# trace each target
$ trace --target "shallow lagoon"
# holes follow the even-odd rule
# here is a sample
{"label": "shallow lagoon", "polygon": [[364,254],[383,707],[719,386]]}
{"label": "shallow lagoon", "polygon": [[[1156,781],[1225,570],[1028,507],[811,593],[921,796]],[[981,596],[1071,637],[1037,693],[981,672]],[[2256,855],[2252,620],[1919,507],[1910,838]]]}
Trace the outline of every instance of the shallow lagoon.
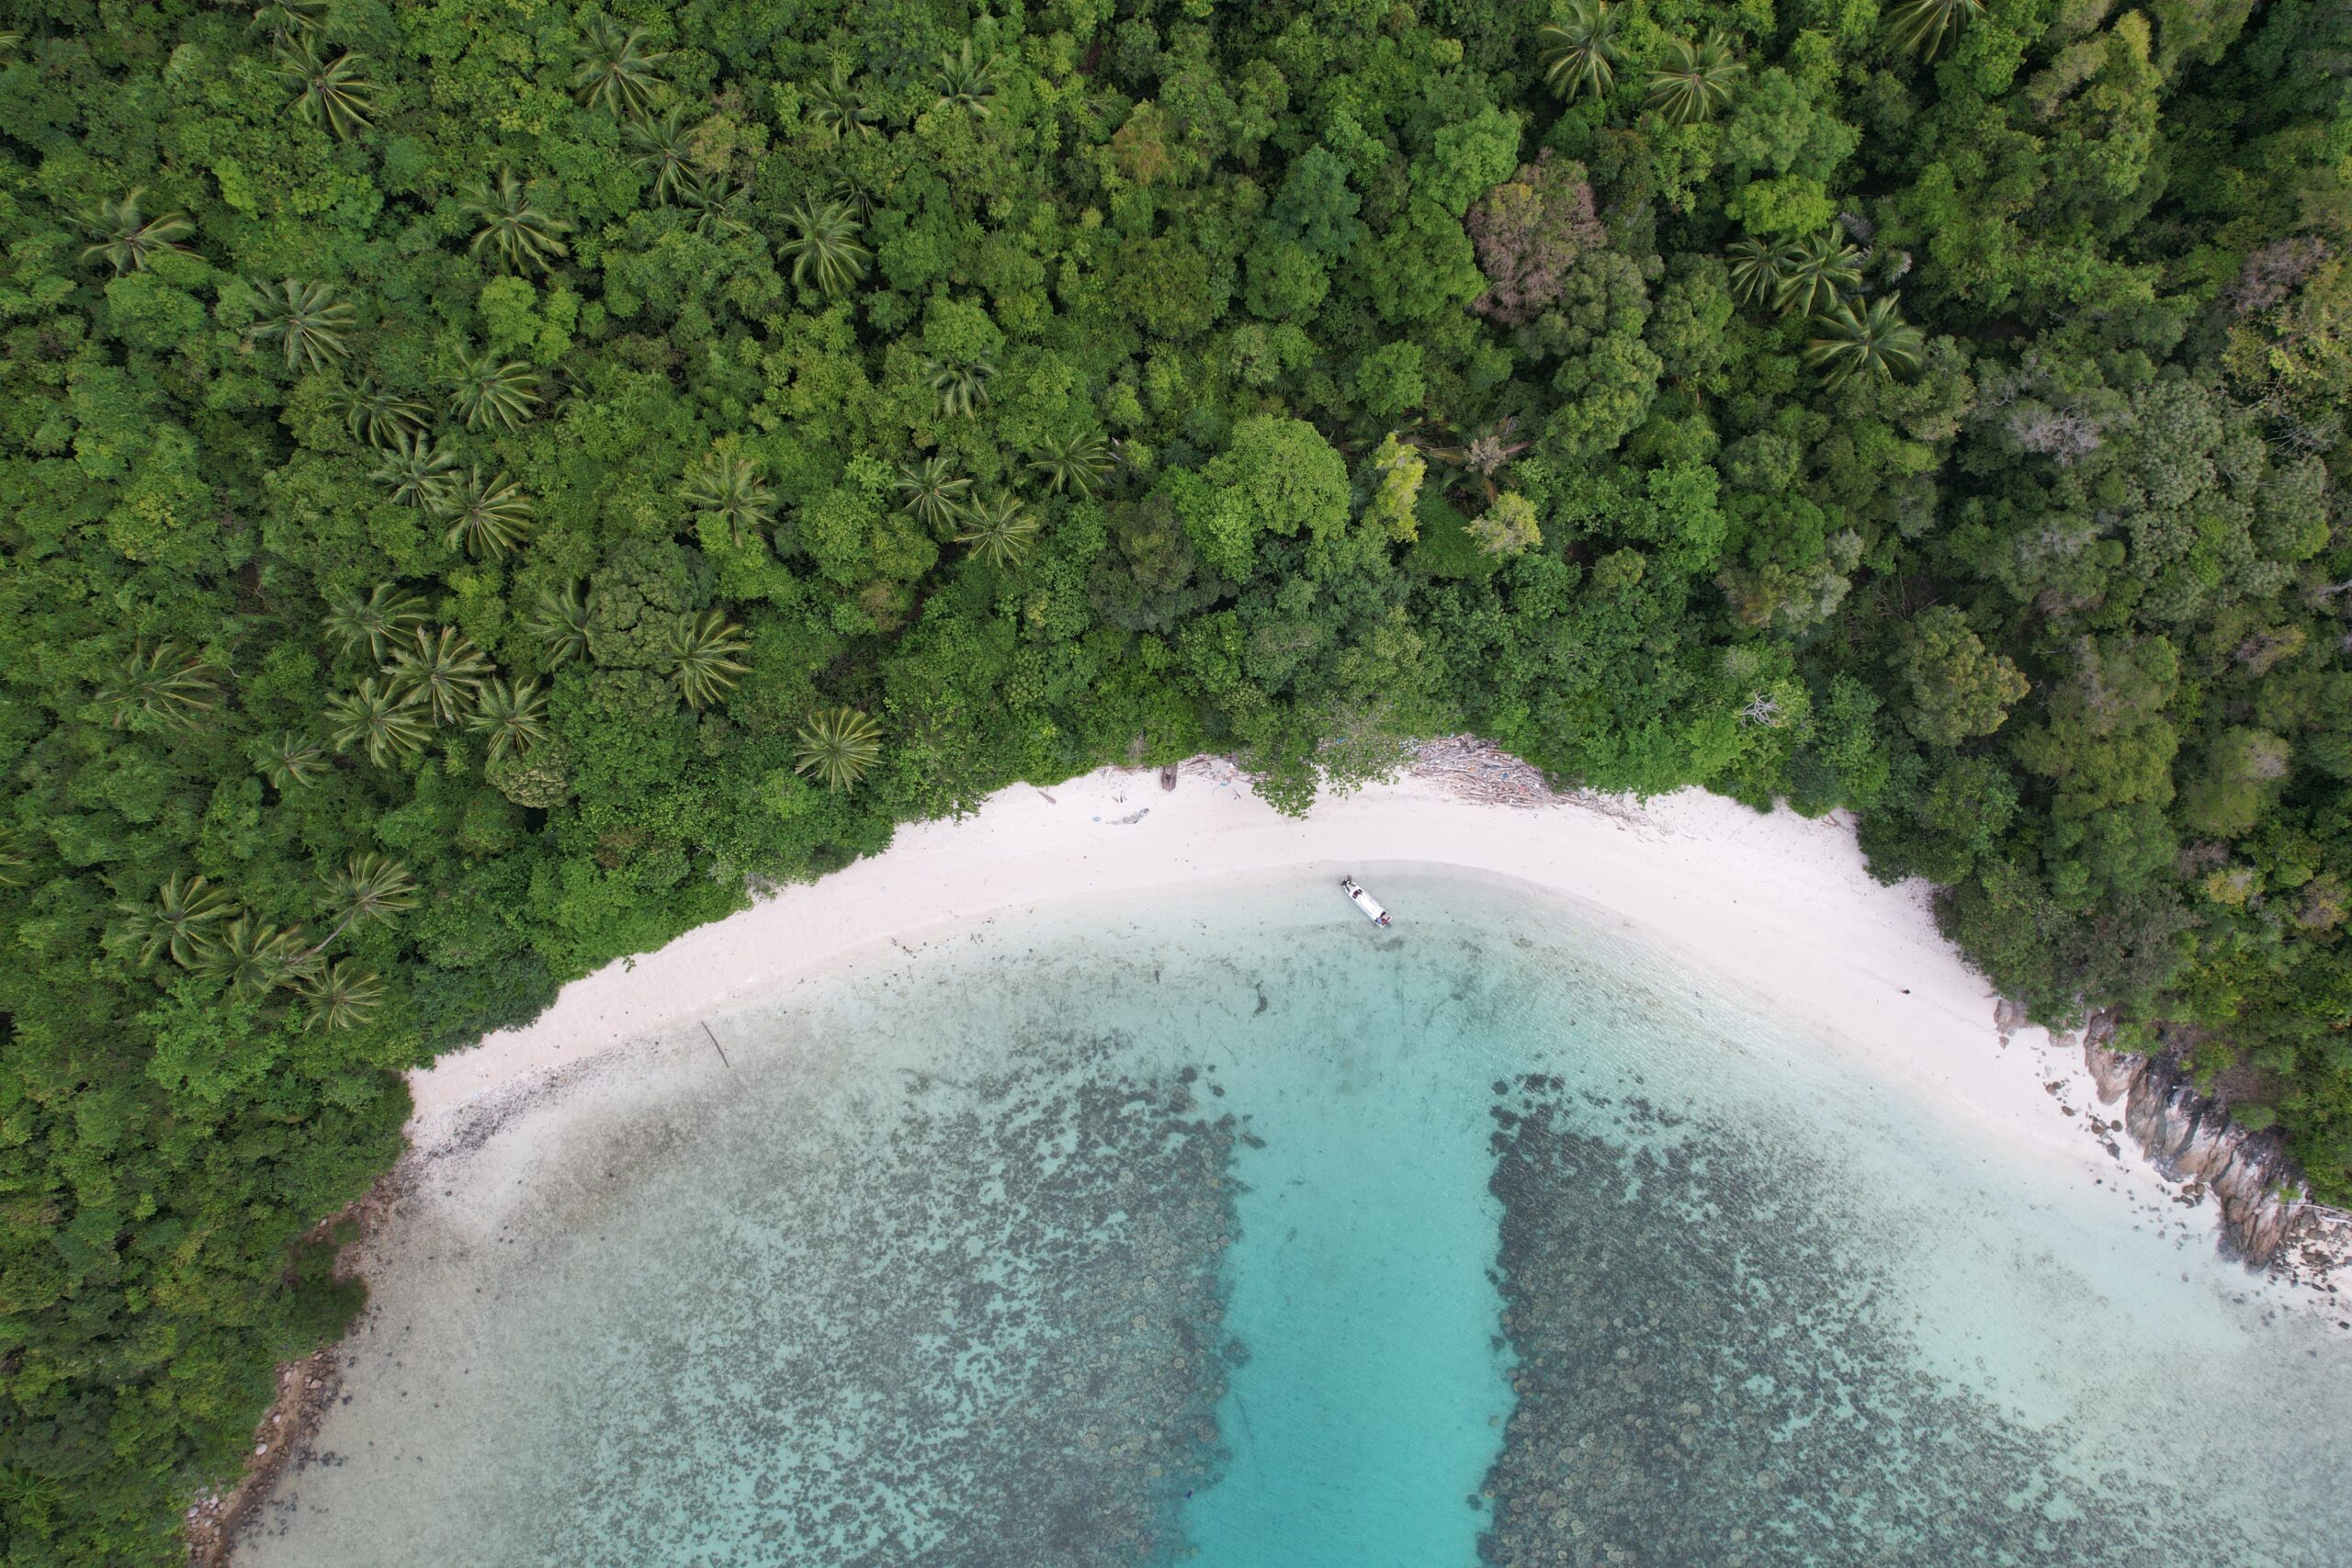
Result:
{"label": "shallow lagoon", "polygon": [[2343,1562],[2352,1527],[2352,1345],[2213,1257],[2200,1229],[2063,1161],[2010,1169],[1902,1082],[1900,1040],[1856,1060],[1564,900],[1428,867],[1357,868],[1401,917],[1376,933],[1316,874],[1010,915],[909,951],[894,947],[713,1025],[726,1062],[698,1029],[616,1055],[435,1167],[377,1249],[374,1307],[312,1461],[281,1484],[244,1564],[1051,1564],[1194,1562],[1218,1568],[1568,1563]]}

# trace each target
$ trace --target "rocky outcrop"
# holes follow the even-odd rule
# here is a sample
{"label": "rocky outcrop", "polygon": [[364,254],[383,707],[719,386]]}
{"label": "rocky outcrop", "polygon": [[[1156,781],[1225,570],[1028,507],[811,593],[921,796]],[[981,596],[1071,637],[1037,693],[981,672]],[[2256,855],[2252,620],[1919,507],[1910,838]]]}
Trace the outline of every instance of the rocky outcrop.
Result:
{"label": "rocky outcrop", "polygon": [[2113,1018],[2094,1013],[2083,1040],[2086,1066],[2104,1104],[2124,1101],[2124,1126],[2165,1178],[2211,1193],[2220,1208],[2222,1249],[2256,1269],[2272,1266],[2318,1219],[2299,1172],[2275,1132],[2250,1132],[2232,1122],[2223,1103],[2199,1094],[2185,1071],[2168,1060],[2111,1050]]}

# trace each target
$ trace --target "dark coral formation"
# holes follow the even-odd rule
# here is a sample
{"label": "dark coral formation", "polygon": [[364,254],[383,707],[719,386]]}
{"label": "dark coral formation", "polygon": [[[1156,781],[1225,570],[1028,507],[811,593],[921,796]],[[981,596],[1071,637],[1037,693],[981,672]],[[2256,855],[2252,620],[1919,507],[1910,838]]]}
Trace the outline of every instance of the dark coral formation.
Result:
{"label": "dark coral formation", "polygon": [[2248,1543],[2232,1521],[2202,1517],[2160,1477],[2083,1472],[2064,1428],[2035,1430],[1923,1370],[1882,1308],[1889,1285],[1863,1261],[1870,1250],[1836,1218],[1851,1210],[1803,1156],[1721,1125],[1683,1125],[1637,1101],[1611,1108],[1613,1125],[1540,1077],[1519,1086],[1498,1111],[1496,1191],[1506,1207],[1502,1264],[1520,1403],[1488,1486],[1495,1512],[1481,1551],[1497,1568],[1958,1568],[1962,1565],[2134,1565],[2174,1561],[2188,1540],[2199,1562],[2318,1565],[2343,1561],[2316,1541]]}

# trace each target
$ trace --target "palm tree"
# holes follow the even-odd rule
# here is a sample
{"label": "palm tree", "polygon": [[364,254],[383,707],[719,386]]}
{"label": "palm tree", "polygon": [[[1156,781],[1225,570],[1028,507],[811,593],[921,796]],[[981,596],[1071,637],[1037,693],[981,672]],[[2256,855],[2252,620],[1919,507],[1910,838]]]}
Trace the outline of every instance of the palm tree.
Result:
{"label": "palm tree", "polygon": [[602,107],[617,114],[643,116],[659,96],[662,84],[653,67],[668,57],[667,51],[644,50],[644,30],[624,28],[610,17],[599,16],[585,24],[583,39],[575,51],[571,86],[582,107]]}
{"label": "palm tree", "polygon": [[630,164],[649,179],[650,194],[657,202],[666,203],[676,196],[684,180],[694,171],[693,141],[695,128],[687,127],[684,107],[673,106],[657,119],[630,120],[623,128],[624,138],[632,150]]}
{"label": "palm tree", "polygon": [[541,400],[539,374],[521,361],[500,362],[487,354],[468,363],[452,400],[452,408],[461,416],[468,429],[480,429],[490,423],[510,432],[519,427]]}
{"label": "palm tree", "polygon": [[405,866],[396,859],[376,852],[351,853],[341,869],[325,874],[325,907],[337,922],[313,952],[322,949],[350,926],[370,920],[389,924],[395,916],[413,908],[418,898],[415,883]]}
{"label": "palm tree", "polygon": [[1097,433],[1065,436],[1049,436],[1040,443],[1037,457],[1027,464],[1029,468],[1045,476],[1050,491],[1058,495],[1068,489],[1091,497],[1117,466],[1111,444]]}
{"label": "palm tree", "polygon": [[872,253],[858,241],[856,223],[846,204],[831,200],[820,206],[804,198],[786,218],[796,232],[780,246],[780,254],[792,259],[792,279],[796,286],[812,286],[827,299],[837,298],[865,277]]}
{"label": "palm tree", "polygon": [[1784,254],[1781,279],[1774,299],[1782,314],[1800,313],[1811,316],[1826,314],[1848,291],[1859,289],[1861,280],[1861,252],[1845,240],[1844,232],[1834,226],[1791,245]]}
{"label": "palm tree", "polygon": [[116,201],[97,201],[82,208],[75,217],[76,225],[93,241],[80,254],[82,262],[105,259],[118,276],[143,269],[154,254],[166,251],[188,252],[190,248],[180,243],[196,232],[196,226],[185,212],[175,210],[146,219],[141,210],[143,189],[135,187]]}
{"label": "palm tree", "polygon": [[284,928],[269,925],[250,915],[241,915],[230,922],[216,946],[208,951],[198,962],[202,972],[225,980],[233,994],[243,997],[259,996],[306,973],[310,966],[300,927]]}
{"label": "palm tree", "polygon": [[937,395],[942,414],[968,417],[988,402],[987,384],[996,372],[992,361],[978,357],[967,363],[956,364],[934,358],[925,362],[926,382]]}
{"label": "palm tree", "polygon": [[305,120],[327,127],[338,139],[345,139],[368,126],[375,84],[367,77],[361,65],[366,56],[346,51],[331,62],[322,62],[306,39],[291,39],[278,48],[277,73],[295,86],[291,106]]}
{"label": "palm tree", "polygon": [[410,641],[395,650],[384,669],[390,694],[415,698],[436,723],[455,723],[469,710],[483,682],[494,668],[470,639],[452,627],[442,627],[436,635],[421,628],[413,633]]}
{"label": "palm tree", "polygon": [[247,32],[266,34],[273,46],[283,47],[292,43],[317,39],[324,25],[326,6],[323,0],[266,0],[255,6]]}
{"label": "palm tree", "polygon": [[1603,99],[1614,89],[1613,67],[1623,56],[1616,39],[1617,18],[1604,0],[1570,0],[1566,21],[1539,28],[1537,39],[1547,86],[1571,104],[1588,91]]}
{"label": "palm tree", "polygon": [[723,239],[752,233],[752,226],[742,215],[743,188],[730,186],[723,177],[696,173],[688,175],[678,186],[677,203],[694,214],[690,227],[698,237]]}
{"label": "palm tree", "polygon": [[879,728],[864,713],[843,706],[814,714],[798,731],[795,767],[797,772],[813,775],[830,790],[842,791],[852,788],[878,757],[880,747]]}
{"label": "palm tree", "polygon": [[256,744],[253,752],[255,768],[281,795],[314,781],[325,770],[326,753],[308,734],[288,730]]}
{"label": "palm tree", "polygon": [[1034,547],[1040,528],[1036,521],[1010,492],[999,492],[973,506],[964,529],[955,536],[955,542],[971,545],[971,554],[1001,570],[1017,565]]}
{"label": "palm tree", "polygon": [[237,913],[236,904],[224,889],[212,886],[203,874],[188,877],[175,872],[167,878],[150,903],[117,905],[127,918],[118,930],[140,944],[138,965],[146,969],[166,953],[182,968],[195,968],[211,950],[214,942],[207,928]]}
{"label": "palm tree", "polygon": [[379,766],[421,750],[431,733],[422,716],[422,700],[418,693],[389,683],[380,687],[375,677],[363,678],[354,693],[330,699],[326,712],[334,726],[328,738],[339,754],[356,744],[363,746],[370,761]]}
{"label": "palm tree", "polygon": [[986,118],[990,111],[989,100],[996,90],[993,78],[995,61],[975,63],[970,39],[965,39],[956,54],[941,53],[933,83],[937,94],[935,107],[962,109],[975,118]]}
{"label": "palm tree", "polygon": [[1919,330],[1900,319],[1894,296],[1870,300],[1859,313],[1850,302],[1838,301],[1826,314],[1815,317],[1814,324],[1819,335],[1809,340],[1804,359],[1809,367],[1826,372],[1826,385],[1834,389],[1856,375],[1867,374],[1888,378],[1916,371],[1923,355],[1926,339]]}
{"label": "palm tree", "polygon": [[1645,106],[1659,114],[1668,124],[1679,125],[1709,120],[1729,102],[1733,85],[1745,74],[1746,66],[1733,57],[1729,39],[1718,29],[1695,45],[1683,40],[1668,40],[1666,63],[1650,73]]}
{"label": "palm tree", "polygon": [[304,1028],[334,1032],[364,1025],[380,1002],[384,987],[379,976],[349,959],[342,959],[300,980],[298,987],[308,1001]]}
{"label": "palm tree", "polygon": [[1886,13],[1890,40],[1897,50],[1919,53],[1923,60],[1932,61],[1944,45],[1956,38],[1967,23],[1982,14],[1982,0],[1900,0]]}
{"label": "palm tree", "polygon": [[847,209],[854,219],[861,223],[870,221],[876,206],[875,196],[853,175],[845,172],[838,174],[825,193],[828,200],[837,203]]}
{"label": "palm tree", "polygon": [[729,620],[721,611],[709,608],[696,616],[682,617],[672,633],[663,668],[691,707],[701,709],[723,695],[750,667],[737,658],[750,647],[741,626]]}
{"label": "palm tree", "polygon": [[356,384],[345,389],[337,398],[352,437],[376,448],[390,447],[401,439],[421,436],[426,428],[427,410],[423,402],[381,387],[371,375],[364,375]]}
{"label": "palm tree", "polygon": [[28,872],[32,861],[14,831],[6,829],[0,829],[0,887],[22,886],[28,880]]}
{"label": "palm tree", "polygon": [[1790,257],[1786,245],[1749,236],[1734,243],[1727,249],[1730,282],[1735,299],[1745,306],[1771,301],[1778,295]]}
{"label": "palm tree", "polygon": [[440,489],[431,503],[439,519],[447,525],[444,541],[451,549],[462,546],[469,557],[499,558],[518,546],[533,527],[533,507],[529,496],[502,470],[486,479],[479,468],[469,468],[462,478],[451,480]]}
{"label": "palm tree", "polygon": [[525,186],[509,169],[502,171],[494,187],[484,182],[474,182],[462,190],[458,209],[461,217],[479,225],[469,248],[477,256],[486,248],[493,249],[508,270],[519,272],[527,265],[545,273],[552,260],[568,254],[568,248],[560,236],[571,227],[536,205]]}
{"label": "palm tree", "polygon": [[164,640],[151,648],[137,643],[115,679],[95,694],[96,703],[109,711],[109,728],[151,726],[166,729],[193,728],[202,715],[213,707],[220,685],[218,671],[199,654],[183,649],[175,641]]}
{"label": "palm tree", "polygon": [[944,531],[960,519],[967,506],[972,483],[968,478],[956,477],[947,458],[934,456],[917,463],[900,464],[895,485],[910,514],[934,531]]}
{"label": "palm tree", "polygon": [[455,457],[440,445],[421,434],[395,436],[378,466],[369,472],[370,479],[391,486],[390,500],[423,510],[431,509],[458,467]]}
{"label": "palm tree", "polygon": [[481,688],[473,716],[467,722],[468,729],[489,736],[487,761],[497,761],[511,752],[520,758],[548,738],[547,698],[534,679],[515,683],[494,678]]}
{"label": "palm tree", "polygon": [[580,584],[568,582],[561,590],[542,590],[531,613],[522,622],[523,630],[540,644],[544,663],[550,671],[574,658],[587,659],[590,610]]}
{"label": "palm tree", "polygon": [[728,523],[733,541],[741,546],[748,536],[754,537],[773,520],[776,499],[775,491],[763,483],[756,465],[741,457],[714,454],[705,458],[686,481],[682,494],[689,506],[719,517]]}
{"label": "palm tree", "polygon": [[353,306],[340,299],[330,285],[284,280],[274,288],[261,290],[266,308],[251,329],[254,341],[282,343],[288,369],[321,370],[350,355],[344,336],[356,321]]}
{"label": "palm tree", "polygon": [[834,61],[827,79],[804,90],[804,116],[821,144],[829,145],[854,135],[876,135],[875,116],[851,82],[845,62]]}

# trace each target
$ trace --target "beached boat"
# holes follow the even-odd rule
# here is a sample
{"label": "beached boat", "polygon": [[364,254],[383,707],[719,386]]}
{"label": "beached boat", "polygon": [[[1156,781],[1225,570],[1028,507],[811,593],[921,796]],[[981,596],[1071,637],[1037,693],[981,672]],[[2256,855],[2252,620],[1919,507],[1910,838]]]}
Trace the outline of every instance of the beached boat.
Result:
{"label": "beached boat", "polygon": [[1340,885],[1351,901],[1377,926],[1385,928],[1391,924],[1391,917],[1382,905],[1356,882],[1351,874],[1340,877]]}

